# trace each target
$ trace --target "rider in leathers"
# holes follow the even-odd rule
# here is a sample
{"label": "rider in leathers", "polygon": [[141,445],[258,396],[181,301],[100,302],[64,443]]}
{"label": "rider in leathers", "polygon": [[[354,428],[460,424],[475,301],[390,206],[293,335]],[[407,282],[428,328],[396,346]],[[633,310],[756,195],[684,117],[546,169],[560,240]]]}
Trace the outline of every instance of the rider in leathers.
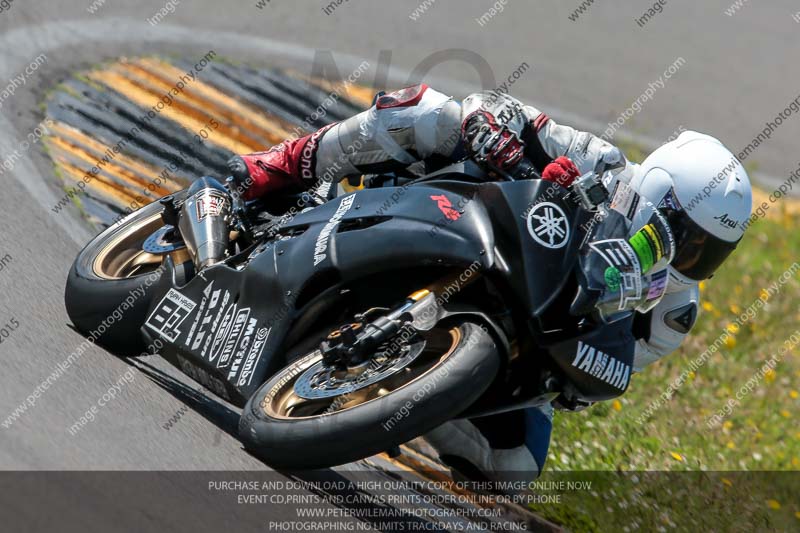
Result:
{"label": "rider in leathers", "polygon": [[[449,163],[471,157],[490,169],[512,170],[525,157],[544,178],[567,186],[577,176],[604,166],[626,167],[621,176],[630,175],[635,165],[628,163],[617,148],[593,135],[556,123],[544,113],[505,94],[491,91],[473,94],[459,102],[423,84],[386,94],[379,94],[373,106],[360,114],[301,138],[287,141],[267,151],[231,158],[229,166],[235,178],[247,186],[245,197],[252,198],[292,189],[310,190],[322,199],[332,198],[341,179],[387,172],[403,172],[424,165],[424,171],[430,172]],[[554,407],[546,406],[471,420],[451,421],[426,435],[426,440],[436,449],[443,461],[469,476],[487,479],[534,479],[543,468],[548,451]],[[670,281],[664,299],[649,314],[637,316],[635,333],[638,338],[633,369],[638,370],[677,349],[695,322],[698,303],[698,278],[692,279],[671,268]],[[743,169],[737,169],[740,175],[747,179]]]}

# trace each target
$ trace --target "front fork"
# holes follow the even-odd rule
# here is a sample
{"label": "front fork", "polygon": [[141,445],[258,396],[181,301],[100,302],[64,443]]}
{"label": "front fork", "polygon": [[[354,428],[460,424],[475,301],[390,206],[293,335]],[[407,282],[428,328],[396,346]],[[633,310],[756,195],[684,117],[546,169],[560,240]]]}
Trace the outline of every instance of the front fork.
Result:
{"label": "front fork", "polygon": [[356,321],[342,326],[338,329],[331,332],[320,345],[320,350],[327,365],[351,368],[360,366],[369,360],[378,348],[406,329],[417,331],[428,331],[436,325],[444,314],[443,306],[451,295],[450,288],[455,286],[460,290],[479,276],[471,276],[465,281],[460,281],[460,275],[452,275],[443,278],[425,288],[416,291],[407,297],[403,302],[372,320],[367,321],[372,311],[356,316]]}

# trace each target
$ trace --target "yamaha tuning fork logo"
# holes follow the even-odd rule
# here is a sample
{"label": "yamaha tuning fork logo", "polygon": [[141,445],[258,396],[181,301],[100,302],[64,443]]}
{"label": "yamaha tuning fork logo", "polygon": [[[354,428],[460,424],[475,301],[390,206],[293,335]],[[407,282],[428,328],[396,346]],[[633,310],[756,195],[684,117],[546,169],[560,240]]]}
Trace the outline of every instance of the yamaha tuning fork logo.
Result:
{"label": "yamaha tuning fork logo", "polygon": [[551,202],[542,202],[533,207],[530,211],[527,218],[527,227],[530,234],[536,242],[547,248],[554,249],[562,248],[569,241],[570,231],[568,220],[563,210],[557,205]]}

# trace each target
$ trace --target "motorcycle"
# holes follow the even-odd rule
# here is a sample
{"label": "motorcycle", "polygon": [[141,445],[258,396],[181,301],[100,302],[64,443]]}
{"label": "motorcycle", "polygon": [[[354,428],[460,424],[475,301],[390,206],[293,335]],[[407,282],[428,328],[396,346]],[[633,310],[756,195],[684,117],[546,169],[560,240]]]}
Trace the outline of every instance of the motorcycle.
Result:
{"label": "motorcycle", "polygon": [[[654,306],[663,295],[674,239],[658,209],[618,181],[610,194],[600,173],[585,174],[568,188],[540,179],[517,179],[507,174],[491,182],[477,165],[465,161],[420,178],[377,177],[366,187],[319,204],[309,192],[244,203],[230,177],[224,185],[211,178],[198,179],[189,189],[142,208],[94,238],[78,255],[68,277],[65,297],[68,314],[78,330],[115,352],[137,353],[147,346],[219,397],[242,408],[239,433],[245,446],[274,467],[290,469],[323,468],[355,461],[396,447],[454,418],[475,418],[552,402],[570,411],[623,395],[629,384],[634,350],[633,316]],[[122,320],[104,321],[125,302]]]}

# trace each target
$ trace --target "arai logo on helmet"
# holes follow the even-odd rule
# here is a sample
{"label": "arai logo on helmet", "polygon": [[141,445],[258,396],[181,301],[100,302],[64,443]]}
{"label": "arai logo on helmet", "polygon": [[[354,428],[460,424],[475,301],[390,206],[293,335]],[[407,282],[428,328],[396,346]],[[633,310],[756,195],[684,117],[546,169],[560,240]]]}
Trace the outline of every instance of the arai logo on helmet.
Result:
{"label": "arai logo on helmet", "polygon": [[535,241],[543,246],[552,249],[558,249],[564,246],[568,242],[570,234],[570,230],[566,215],[562,209],[557,205],[551,202],[543,202],[534,206],[530,211],[527,218],[527,227],[530,234]]}
{"label": "arai logo on helmet", "polygon": [[713,218],[716,220],[718,220],[721,225],[734,229],[738,227],[738,222],[730,218],[727,213],[725,213],[719,216]]}

